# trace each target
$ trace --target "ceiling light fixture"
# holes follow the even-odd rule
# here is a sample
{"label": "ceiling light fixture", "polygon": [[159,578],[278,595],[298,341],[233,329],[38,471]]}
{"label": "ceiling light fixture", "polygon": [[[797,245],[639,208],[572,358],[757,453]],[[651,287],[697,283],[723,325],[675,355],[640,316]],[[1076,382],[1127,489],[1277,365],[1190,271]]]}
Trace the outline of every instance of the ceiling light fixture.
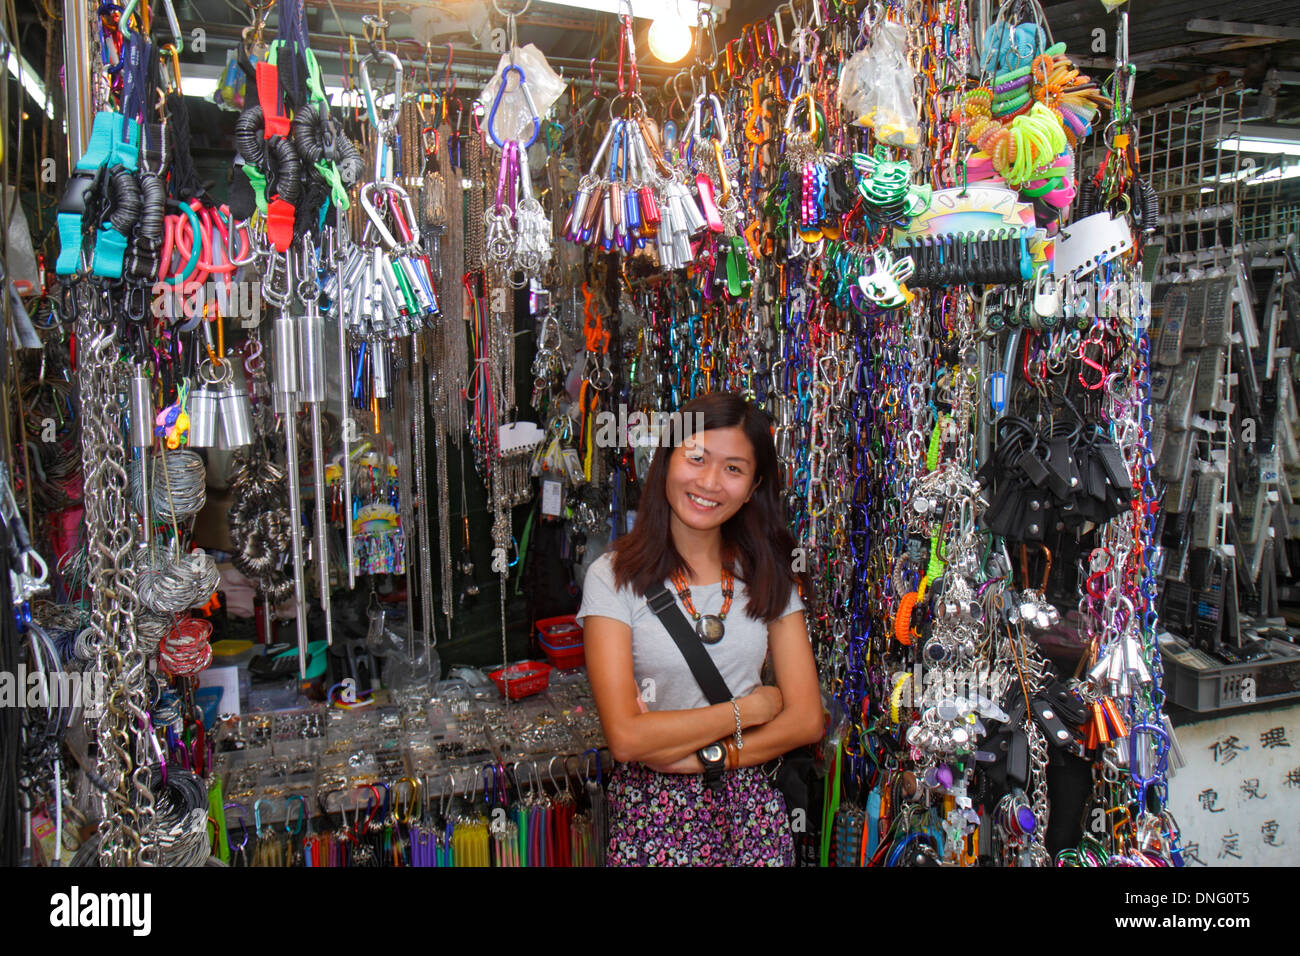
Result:
{"label": "ceiling light fixture", "polygon": [[1289,166],[1283,166],[1270,169],[1261,174],[1246,181],[1245,185],[1249,187],[1263,185],[1267,183],[1300,178],[1300,164],[1294,164]]}
{"label": "ceiling light fixture", "polygon": [[1217,144],[1219,149],[1242,152],[1274,155],[1281,154],[1300,156],[1300,129],[1273,126],[1269,127],[1249,125],[1242,127],[1239,135],[1234,135],[1223,138]]}
{"label": "ceiling light fixture", "polygon": [[30,97],[39,105],[49,118],[54,119],[54,106],[38,74],[26,60],[10,48],[7,55],[7,67],[10,74],[21,81],[22,85]]}
{"label": "ceiling light fixture", "polygon": [[[686,19],[678,10],[679,5],[678,0],[545,0],[546,3],[578,8],[587,12],[609,13],[619,15],[630,12],[634,18],[655,20],[674,14],[680,19]],[[721,23],[732,6],[732,0],[709,0],[700,5],[711,11]],[[693,2],[688,5],[693,14],[697,4]]]}
{"label": "ceiling light fixture", "polygon": [[679,62],[691,51],[694,42],[692,32],[684,19],[670,14],[653,20],[647,35],[647,40],[651,53],[662,62],[668,64]]}

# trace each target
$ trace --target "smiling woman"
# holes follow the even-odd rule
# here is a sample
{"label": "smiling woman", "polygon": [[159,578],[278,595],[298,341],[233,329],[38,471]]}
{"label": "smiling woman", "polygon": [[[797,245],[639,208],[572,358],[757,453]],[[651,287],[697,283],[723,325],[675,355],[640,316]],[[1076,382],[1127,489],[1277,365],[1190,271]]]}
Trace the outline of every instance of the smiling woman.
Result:
{"label": "smiling woman", "polygon": [[[803,619],[809,584],[790,564],[794,543],[782,514],[780,478],[767,415],[737,395],[711,393],[682,407],[683,416],[701,415],[702,430],[681,438],[664,437],[647,477],[634,529],[588,569],[581,610],[589,675],[607,740],[618,765],[610,791],[611,821],[609,865],[792,865],[793,845],[785,804],[760,765],[822,736],[823,716],[815,663]],[[730,696],[711,704],[685,655],[701,651],[717,670]],[[665,622],[679,609],[690,619],[699,648],[680,647]],[[677,596],[658,613],[646,599],[667,585]],[[761,671],[770,657],[777,686],[762,686]]]}

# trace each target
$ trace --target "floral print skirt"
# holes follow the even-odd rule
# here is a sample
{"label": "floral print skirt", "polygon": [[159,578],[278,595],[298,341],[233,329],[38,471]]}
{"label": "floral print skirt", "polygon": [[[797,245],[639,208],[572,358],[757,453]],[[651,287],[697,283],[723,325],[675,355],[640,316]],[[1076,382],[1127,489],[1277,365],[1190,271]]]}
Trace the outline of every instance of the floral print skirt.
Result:
{"label": "floral print skirt", "polygon": [[702,774],[661,774],[638,763],[617,764],[608,792],[610,840],[607,855],[607,866],[794,866],[794,846],[784,799],[759,767],[745,768],[725,773],[725,789],[717,794],[704,786]]}

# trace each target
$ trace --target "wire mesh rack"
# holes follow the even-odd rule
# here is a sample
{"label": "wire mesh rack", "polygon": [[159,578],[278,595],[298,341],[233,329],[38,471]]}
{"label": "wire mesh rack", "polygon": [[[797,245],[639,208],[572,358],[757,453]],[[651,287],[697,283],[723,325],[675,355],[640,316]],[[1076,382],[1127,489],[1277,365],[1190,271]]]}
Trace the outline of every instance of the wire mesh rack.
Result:
{"label": "wire mesh rack", "polygon": [[1244,89],[1240,83],[1134,115],[1136,139],[1141,174],[1158,196],[1161,228],[1165,241],[1165,266],[1170,269],[1199,264],[1224,265],[1241,239],[1241,200],[1243,172],[1239,151],[1220,148],[1223,142],[1239,135],[1242,121]]}

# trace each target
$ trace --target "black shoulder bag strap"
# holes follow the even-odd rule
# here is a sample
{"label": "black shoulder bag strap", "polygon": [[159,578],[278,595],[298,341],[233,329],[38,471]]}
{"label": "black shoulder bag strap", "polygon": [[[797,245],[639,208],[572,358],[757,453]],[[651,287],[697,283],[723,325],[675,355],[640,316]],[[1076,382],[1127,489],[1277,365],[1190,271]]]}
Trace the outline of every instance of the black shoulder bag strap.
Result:
{"label": "black shoulder bag strap", "polygon": [[661,584],[646,594],[648,605],[664,626],[682,654],[705,696],[713,704],[730,702],[733,697],[716,665],[695,633],[670,592]]}
{"label": "black shoulder bag strap", "polygon": [[[733,697],[718,669],[669,591],[661,584],[647,593],[647,604],[661,621],[681,652],[707,699],[713,704],[729,702]],[[763,770],[782,793],[788,810],[801,809],[806,813],[810,803],[809,784],[813,774],[813,760],[811,747],[802,747],[765,765]],[[802,832],[796,836],[797,853],[812,858],[816,841]]]}

